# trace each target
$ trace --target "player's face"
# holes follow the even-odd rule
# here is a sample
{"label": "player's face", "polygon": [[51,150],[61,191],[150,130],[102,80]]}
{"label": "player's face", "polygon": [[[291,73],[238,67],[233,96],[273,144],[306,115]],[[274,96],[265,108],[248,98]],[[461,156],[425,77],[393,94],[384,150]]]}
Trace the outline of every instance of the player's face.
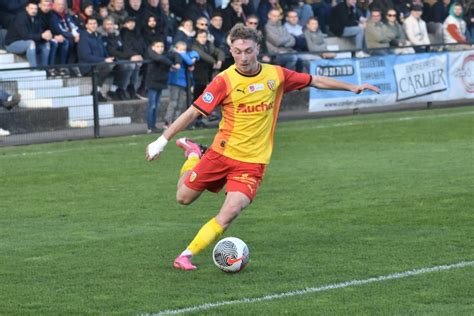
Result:
{"label": "player's face", "polygon": [[231,45],[231,53],[234,59],[237,68],[241,73],[248,74],[253,74],[258,70],[258,66],[257,57],[259,53],[259,48],[256,42],[252,40],[246,39],[239,39],[234,41]]}

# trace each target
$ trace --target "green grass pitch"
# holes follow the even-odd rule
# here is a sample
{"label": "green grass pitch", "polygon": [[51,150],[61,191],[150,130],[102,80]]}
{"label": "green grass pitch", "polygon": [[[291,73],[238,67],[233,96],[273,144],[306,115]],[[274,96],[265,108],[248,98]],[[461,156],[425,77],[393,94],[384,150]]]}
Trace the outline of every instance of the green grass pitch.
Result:
{"label": "green grass pitch", "polygon": [[[210,248],[194,259],[199,269],[191,273],[172,269],[172,260],[188,243],[203,223],[216,214],[224,199],[224,194],[206,193],[191,206],[180,206],[175,201],[177,173],[183,161],[182,151],[171,143],[158,161],[149,163],[144,160],[144,148],[155,136],[140,136],[69,142],[0,149],[0,314],[10,315],[23,314],[58,315],[81,314],[127,314],[154,313],[208,303],[257,297],[422,268],[474,260],[474,107],[366,115],[278,123],[273,157],[256,198],[224,235],[242,238],[250,247],[251,263],[239,274],[224,274],[212,264]],[[197,312],[208,315],[298,315],[409,314],[474,315],[474,266],[463,268],[249,304],[236,304]],[[180,133],[204,143],[212,142],[214,129]]]}

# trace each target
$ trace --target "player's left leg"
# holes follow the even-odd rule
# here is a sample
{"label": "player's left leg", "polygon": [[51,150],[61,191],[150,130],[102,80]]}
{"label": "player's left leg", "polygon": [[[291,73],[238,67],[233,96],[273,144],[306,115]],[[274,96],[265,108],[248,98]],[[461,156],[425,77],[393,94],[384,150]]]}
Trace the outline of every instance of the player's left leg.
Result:
{"label": "player's left leg", "polygon": [[176,145],[184,150],[184,154],[186,159],[180,171],[180,177],[178,181],[176,197],[178,203],[180,204],[187,205],[191,203],[195,200],[201,195],[202,191],[193,190],[184,184],[185,180],[190,174],[192,170],[199,162],[201,158],[207,147],[199,144],[187,138],[181,138],[176,141]]}
{"label": "player's left leg", "polygon": [[224,203],[217,216],[213,218],[202,227],[183,253],[175,259],[173,267],[184,270],[193,270],[197,268],[191,261],[192,257],[198,254],[221,236],[230,225],[235,218],[250,204],[251,200],[246,194],[239,192],[228,192]]}

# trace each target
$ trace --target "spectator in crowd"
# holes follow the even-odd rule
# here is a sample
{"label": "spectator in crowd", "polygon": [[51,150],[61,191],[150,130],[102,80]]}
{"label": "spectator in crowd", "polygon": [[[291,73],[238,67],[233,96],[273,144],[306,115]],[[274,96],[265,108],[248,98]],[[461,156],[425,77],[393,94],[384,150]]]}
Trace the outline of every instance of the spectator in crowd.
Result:
{"label": "spectator in crowd", "polygon": [[391,9],[395,7],[393,1],[391,0],[374,0],[370,3],[369,8],[371,10],[377,8],[381,10],[383,16],[387,16],[386,15],[390,8]]}
{"label": "spectator in crowd", "polygon": [[[196,33],[196,35],[198,31],[203,30],[207,32],[208,40],[209,41],[212,43],[214,43],[214,36],[208,31],[209,29],[209,22],[205,17],[201,17],[197,19],[195,27]],[[194,43],[195,39],[193,42]]]}
{"label": "spectator in crowd", "polygon": [[274,55],[274,62],[287,68],[295,71],[298,58],[294,53],[296,52],[293,48],[295,45],[295,39],[281,23],[280,18],[281,20],[280,10],[276,9],[272,9],[268,14],[268,20],[265,26],[265,42],[269,53]]}
{"label": "spectator in crowd", "polygon": [[109,15],[109,13],[107,5],[100,5],[98,11],[98,16],[97,14],[98,22],[101,26],[103,22]]}
{"label": "spectator in crowd", "polygon": [[[196,40],[191,49],[199,54],[199,59],[195,64],[195,68],[193,74],[194,84],[193,99],[196,100],[203,92],[211,80],[215,71],[219,71],[222,67],[225,56],[224,52],[214,46],[208,39],[207,31],[203,30],[198,30],[196,33]],[[202,116],[195,121],[194,128],[203,128],[207,127],[202,120]]]}
{"label": "spectator in crowd", "polygon": [[163,29],[159,30],[155,16],[151,15],[149,16],[148,16],[146,25],[143,26],[142,31],[143,38],[147,47],[151,45],[152,43],[157,42],[165,42],[165,38],[164,31]]}
{"label": "spectator in crowd", "polygon": [[[143,59],[141,55],[137,54],[132,50],[127,50],[123,43],[118,31],[116,30],[114,21],[110,16],[103,21],[103,29],[104,31],[103,38],[107,52],[116,61],[126,61],[141,62]],[[131,81],[132,75],[139,66],[136,64],[117,64],[114,69],[116,76],[114,76],[114,83],[117,87],[116,92],[108,91],[107,96],[114,100],[138,99],[135,95],[130,95],[127,90],[132,90],[127,87],[134,84]]]}
{"label": "spectator in crowd", "polygon": [[188,81],[188,72],[192,72],[192,68],[195,62],[199,59],[199,55],[194,51],[187,52],[187,44],[183,41],[179,41],[174,44],[172,60],[173,60],[173,64],[181,64],[178,70],[172,70],[169,74],[168,85],[170,97],[169,98],[169,104],[165,116],[165,129],[184,111],[187,105]]}
{"label": "spectator in crowd", "polygon": [[468,1],[465,7],[465,12],[466,12],[465,16],[465,20],[467,24],[468,35],[470,43],[474,43],[474,1]]}
{"label": "spectator in crowd", "polygon": [[170,7],[170,11],[173,12],[176,16],[179,23],[186,17],[186,12],[188,8],[192,1],[190,0],[173,0],[169,3]]}
{"label": "spectator in crowd", "polygon": [[403,24],[406,17],[407,17],[410,15],[410,11],[412,6],[412,1],[410,0],[393,0],[394,5],[394,9],[399,13],[399,21]]}
{"label": "spectator in crowd", "polygon": [[129,17],[133,17],[136,21],[137,25],[136,24],[137,29],[141,29],[144,25],[145,17],[146,9],[145,11],[145,6],[142,2],[142,0],[128,0],[128,1],[125,7]]}
{"label": "spectator in crowd", "polygon": [[311,7],[313,12],[313,16],[317,18],[319,24],[319,28],[323,33],[327,33],[329,28],[328,22],[331,12],[332,8],[341,1],[331,0],[308,0],[306,1]]}
{"label": "spectator in crowd", "polygon": [[193,25],[193,21],[189,19],[182,21],[180,26],[174,37],[174,41],[175,43],[180,42],[184,42],[189,49],[191,49],[191,47],[194,41],[195,33]]}
{"label": "spectator in crowd", "polygon": [[212,17],[210,23],[209,29],[209,33],[214,37],[214,45],[218,48],[222,49],[225,46],[226,34],[222,29],[223,23],[223,18],[221,13],[219,12],[215,12]]}
{"label": "spectator in crowd", "polygon": [[98,18],[98,16],[94,9],[94,7],[92,3],[88,1],[83,1],[81,5],[81,11],[73,15],[73,20],[76,26],[78,26],[81,30],[85,30],[85,25],[86,21],[89,17],[93,17]]}
{"label": "spectator in crowd", "polygon": [[386,16],[386,21],[387,21],[385,25],[387,29],[388,37],[393,38],[390,42],[390,46],[393,53],[398,54],[414,54],[415,52],[413,48],[409,47],[403,47],[406,46],[412,46],[411,42],[407,40],[405,33],[403,28],[397,20],[397,13],[395,9],[388,9]]}
{"label": "spectator in crowd", "polygon": [[167,32],[166,23],[166,17],[162,9],[159,4],[161,0],[148,0],[146,5],[145,8],[145,21],[147,21],[148,16],[152,15],[156,18],[157,28],[163,32],[165,39],[167,35],[166,30]]}
{"label": "spectator in crowd", "polygon": [[331,17],[329,26],[332,33],[340,37],[355,37],[356,47],[357,50],[356,57],[360,58],[369,56],[363,51],[364,41],[364,24],[359,11],[356,7],[356,0],[345,0],[334,7],[331,12]]}
{"label": "spectator in crowd", "polygon": [[171,11],[170,10],[170,5],[169,0],[161,0],[160,2],[160,6],[162,10],[163,14],[165,18],[166,32],[165,30],[166,37],[166,41],[165,45],[167,50],[172,44],[173,42],[174,33],[175,34],[178,27],[178,21],[176,15]]}
{"label": "spectator in crowd", "polygon": [[[430,38],[429,40],[426,24],[421,18],[422,12],[422,7],[417,5],[413,5],[411,9],[410,16],[405,19],[403,26],[405,32],[409,41],[414,45],[430,45]],[[416,52],[420,52],[425,51],[425,48],[421,47],[414,48]]]}
{"label": "spectator in crowd", "polygon": [[16,0],[14,1],[10,0],[0,0],[0,26],[6,29],[9,29],[14,20],[18,13],[22,12],[29,0]]}
{"label": "spectator in crowd", "polygon": [[[138,62],[142,61],[146,58],[147,46],[143,38],[140,33],[136,28],[136,24],[134,18],[128,17],[124,22],[123,27],[120,32],[120,33],[125,50],[129,51],[135,57],[134,61]],[[131,98],[135,99],[140,96],[143,98],[145,94],[145,89],[146,65],[138,63],[136,68],[135,68],[131,78],[130,83],[127,88],[127,91]],[[141,81],[139,81],[139,76],[141,70],[143,74]]]}
{"label": "spectator in crowd", "polygon": [[450,15],[446,19],[443,24],[444,36],[444,42],[450,44],[454,44],[456,43],[465,45],[452,45],[445,47],[449,50],[455,51],[458,50],[463,50],[472,48],[471,44],[470,46],[465,44],[469,44],[465,35],[467,30],[466,23],[463,19],[463,6],[459,3],[453,3],[450,8]]}
{"label": "spectator in crowd", "polygon": [[213,13],[213,8],[209,3],[208,5],[207,0],[195,0],[195,3],[190,4],[185,12],[185,18],[188,19],[192,19],[190,20],[195,21],[200,17],[205,17],[209,21]]}
{"label": "spectator in crowd", "polygon": [[253,15],[257,13],[256,12],[255,5],[253,0],[241,0],[242,6],[245,16]]}
{"label": "spectator in crowd", "polygon": [[318,21],[315,17],[311,17],[308,21],[306,27],[304,31],[304,35],[306,40],[309,52],[314,53],[319,53],[319,56],[323,58],[330,59],[335,57],[335,53],[326,52],[320,53],[327,50],[327,44],[325,40],[326,35],[319,29],[319,25]]}
{"label": "spectator in crowd", "polygon": [[450,0],[438,0],[436,4],[435,3],[431,9],[431,19],[430,21],[437,23],[443,24],[445,20],[450,14],[450,6],[452,1]]}
{"label": "spectator in crowd", "polygon": [[147,121],[147,126],[148,128],[147,133],[151,133],[156,131],[156,115],[159,109],[162,90],[167,88],[168,73],[172,67],[176,71],[182,66],[178,63],[173,66],[173,62],[164,54],[165,48],[164,42],[160,41],[156,41],[149,46],[148,49],[147,54],[151,60],[147,70],[146,82],[148,98]]}
{"label": "spectator in crowd", "polygon": [[308,49],[305,37],[303,33],[303,28],[299,23],[299,18],[297,12],[293,10],[291,10],[287,12],[286,17],[286,21],[284,25],[284,26],[288,31],[295,39],[295,44],[294,48],[298,51],[300,52],[304,51],[308,51]]}
{"label": "spectator in crowd", "polygon": [[80,39],[78,45],[78,54],[79,62],[85,64],[80,67],[82,74],[87,75],[91,74],[92,69],[92,65],[84,65],[88,63],[100,63],[96,66],[97,72],[97,80],[98,102],[104,102],[107,100],[101,92],[102,87],[108,76],[112,73],[113,67],[114,57],[109,56],[108,54],[101,36],[97,33],[98,23],[96,18],[90,17],[86,23],[86,30],[81,32]]}
{"label": "spectator in crowd", "polygon": [[231,0],[228,6],[224,9],[222,13],[224,21],[222,30],[226,33],[236,24],[239,23],[245,23],[246,16],[243,9],[241,0]]}
{"label": "spectator in crowd", "polygon": [[[68,45],[67,41],[61,35],[56,35],[49,41],[50,47],[50,52],[48,61],[48,65],[56,64],[56,59],[58,48],[59,46],[60,52],[60,63],[63,64],[67,63]],[[40,0],[38,6],[38,18],[39,18],[44,30],[52,31],[51,23],[52,19],[52,5],[51,0]],[[54,76],[59,75],[64,76],[68,74],[67,69],[62,69],[57,71],[53,68],[49,68],[47,71],[49,76]]]}
{"label": "spectator in crowd", "polygon": [[[31,67],[44,66],[48,65],[50,50],[50,45],[49,41],[53,38],[53,36],[50,30],[46,30],[37,15],[38,13],[38,5],[30,2],[25,6],[23,11],[18,14],[8,30],[5,40],[6,49],[9,53],[20,54],[26,53],[27,59]],[[40,56],[40,63],[37,62],[37,52]]]}
{"label": "spectator in crowd", "polygon": [[[52,32],[54,36],[61,36],[67,44],[63,42],[63,45],[67,47],[68,51],[65,64],[68,62],[76,62],[76,46],[79,41],[80,37],[79,29],[78,28],[73,21],[72,17],[66,11],[66,5],[65,0],[55,0],[53,3],[53,10],[52,14],[51,23]],[[81,74],[79,71],[73,68],[73,72],[77,75]],[[64,59],[62,59],[60,64],[63,64]]]}
{"label": "spectator in crowd", "polygon": [[389,49],[390,45],[390,41],[394,39],[394,34],[387,32],[388,28],[382,23],[382,13],[380,9],[376,7],[372,8],[369,20],[365,29],[365,35],[366,45],[369,50],[371,55],[385,55],[390,53]]}
{"label": "spectator in crowd", "polygon": [[279,11],[281,16],[283,16],[284,12],[284,11],[278,0],[260,0],[257,11],[257,15],[259,19],[260,23],[263,27],[267,24],[268,17],[270,10],[275,9]]}
{"label": "spectator in crowd", "polygon": [[[270,63],[271,61],[271,57],[269,56],[265,41],[263,39],[264,37],[262,32],[259,28],[259,20],[257,15],[251,15],[247,17],[247,20],[245,24],[246,26],[253,29],[257,31],[260,39],[261,39],[260,46],[260,54],[258,57],[259,61],[261,61],[265,63]],[[231,55],[230,56],[229,46],[226,47],[229,48],[224,51],[225,52],[229,53],[229,58],[231,62],[227,63],[227,59],[225,65],[223,68],[225,69],[232,64],[233,64],[233,59]]]}
{"label": "spectator in crowd", "polygon": [[108,6],[108,8],[109,16],[113,18],[115,23],[117,26],[117,28],[121,28],[124,23],[124,21],[128,18],[128,14],[126,10],[125,9],[124,0],[111,0]]}
{"label": "spectator in crowd", "polygon": [[287,12],[291,10],[295,11],[297,13],[299,20],[299,24],[303,27],[306,25],[309,18],[314,16],[314,14],[312,8],[309,4],[306,4],[304,0],[292,0],[294,1],[290,1],[290,8]]}

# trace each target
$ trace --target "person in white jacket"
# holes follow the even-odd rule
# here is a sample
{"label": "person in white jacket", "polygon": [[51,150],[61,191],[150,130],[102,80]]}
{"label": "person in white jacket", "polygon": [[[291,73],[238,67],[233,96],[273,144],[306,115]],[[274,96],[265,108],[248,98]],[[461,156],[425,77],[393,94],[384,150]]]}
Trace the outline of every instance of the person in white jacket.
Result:
{"label": "person in white jacket", "polygon": [[[430,38],[429,40],[426,24],[421,18],[422,12],[422,7],[418,5],[413,5],[411,9],[410,16],[405,19],[403,26],[408,39],[413,45],[430,45]],[[421,47],[417,47],[414,51],[421,52],[426,50]]]}
{"label": "person in white jacket", "polygon": [[453,3],[450,8],[450,14],[445,20],[443,24],[443,32],[444,42],[451,44],[457,43],[461,45],[450,45],[445,48],[451,50],[463,50],[472,48],[471,45],[467,45],[468,43],[465,35],[466,33],[466,23],[463,18],[463,6],[459,3]]}

